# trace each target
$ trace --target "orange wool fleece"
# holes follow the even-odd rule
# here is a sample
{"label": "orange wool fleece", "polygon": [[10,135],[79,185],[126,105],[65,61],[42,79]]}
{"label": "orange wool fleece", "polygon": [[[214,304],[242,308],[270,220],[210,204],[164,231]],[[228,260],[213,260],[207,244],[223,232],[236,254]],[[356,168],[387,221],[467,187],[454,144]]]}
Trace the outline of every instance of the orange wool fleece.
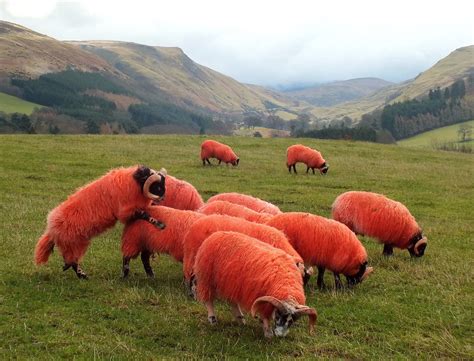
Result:
{"label": "orange wool fleece", "polygon": [[308,213],[298,212],[290,212],[275,216],[266,224],[284,232],[296,251],[301,255],[304,260],[305,264],[313,265],[326,268],[331,271],[338,274],[341,273],[347,276],[354,276],[359,271],[360,265],[367,261],[367,253],[364,247],[353,232],[343,224],[336,221]]}
{"label": "orange wool fleece", "polygon": [[422,232],[416,221],[407,208],[401,203],[390,199],[380,194],[370,192],[354,191],[341,194],[337,197],[332,206],[332,217],[336,220],[345,224],[356,233],[365,235],[376,238],[382,243],[405,249],[409,246],[409,241],[416,235]]}
{"label": "orange wool fleece", "polygon": [[260,213],[241,205],[224,201],[220,201],[216,200],[209,203],[204,204],[198,211],[201,213],[208,215],[215,214],[227,215],[235,217],[242,218],[249,221],[259,223],[265,223],[273,216],[266,213]]}
{"label": "orange wool fleece", "polygon": [[325,161],[320,152],[318,151],[300,144],[296,144],[291,146],[287,148],[287,167],[291,166],[299,162],[306,164],[310,168],[321,168],[325,162]]}
{"label": "orange wool fleece", "polygon": [[260,213],[266,213],[274,215],[281,213],[280,209],[275,205],[271,203],[252,196],[239,193],[220,193],[208,199],[207,203],[219,200],[241,205]]}
{"label": "orange wool fleece", "polygon": [[126,224],[122,236],[122,252],[123,256],[133,258],[137,257],[139,253],[145,250],[151,253],[165,253],[170,255],[177,261],[182,262],[183,258],[183,242],[184,236],[193,223],[205,216],[194,211],[180,210],[162,206],[151,206],[146,209],[149,215],[163,222],[167,227],[163,230],[158,229],[146,220],[137,220]]}
{"label": "orange wool fleece", "polygon": [[232,149],[232,148],[227,145],[218,142],[213,140],[205,140],[201,145],[201,160],[212,158],[215,158],[222,161],[226,163],[235,163],[238,158]]}
{"label": "orange wool fleece", "polygon": [[[197,284],[197,299],[203,302],[211,301],[217,298],[225,300],[238,305],[248,313],[256,299],[263,296],[272,296],[279,300],[287,300],[291,299],[302,305],[306,304],[301,274],[295,263],[293,258],[286,253],[256,239],[240,233],[232,232],[216,232],[206,239],[197,253],[195,265],[195,272]],[[270,319],[275,306],[268,304],[263,304],[257,311],[263,318]]]}
{"label": "orange wool fleece", "polygon": [[138,166],[133,167],[113,169],[100,178],[80,188],[65,201],[52,210],[48,216],[46,229],[43,235],[38,241],[35,252],[35,260],[36,264],[46,263],[55,245],[59,248],[66,264],[79,263],[86,251],[91,238],[114,226],[117,220],[125,224],[137,211],[146,208],[152,201],[143,195],[140,185],[133,176]]}
{"label": "orange wool fleece", "polygon": [[294,263],[303,263],[302,257],[297,253],[283,233],[271,227],[264,225],[247,221],[242,219],[223,215],[211,215],[198,220],[190,227],[184,241],[184,253],[183,270],[185,279],[189,281],[193,273],[193,268],[196,255],[204,240],[212,234],[219,231],[233,231],[241,233],[257,239],[274,247],[282,250],[293,258]]}
{"label": "orange wool fleece", "polygon": [[202,198],[199,193],[193,185],[183,180],[178,179],[172,176],[168,175],[166,178],[166,194],[164,200],[159,205],[177,209],[186,210],[196,210],[200,208],[204,203]]}

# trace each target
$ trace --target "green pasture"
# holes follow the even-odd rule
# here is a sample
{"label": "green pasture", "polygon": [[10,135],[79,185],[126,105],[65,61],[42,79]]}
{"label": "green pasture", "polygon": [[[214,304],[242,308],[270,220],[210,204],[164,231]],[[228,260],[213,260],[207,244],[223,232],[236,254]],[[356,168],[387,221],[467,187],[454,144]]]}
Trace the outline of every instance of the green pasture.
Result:
{"label": "green pasture", "polygon": [[437,144],[453,142],[459,142],[460,138],[458,133],[460,126],[471,125],[474,129],[474,119],[466,122],[455,124],[425,132],[409,138],[398,141],[397,143],[402,146],[431,148]]}
{"label": "green pasture", "polygon": [[29,115],[32,113],[35,108],[41,108],[41,105],[26,101],[22,99],[0,92],[0,112],[8,113],[21,113]]}
{"label": "green pasture", "polygon": [[[0,135],[0,353],[0,359],[161,359],[165,358],[274,359],[470,359],[474,359],[474,156],[466,154],[356,142],[282,138],[214,137],[232,146],[241,159],[239,167],[214,166],[202,167],[199,157],[200,143],[206,138],[198,136],[66,136]],[[336,292],[331,287],[325,292],[316,291],[314,279],[307,290],[307,304],[317,309],[319,315],[315,335],[308,335],[306,319],[299,320],[286,338],[265,340],[260,322],[247,316],[248,325],[240,326],[234,322],[229,308],[224,302],[217,305],[218,325],[210,327],[204,306],[189,299],[184,292],[180,265],[164,255],[157,256],[152,263],[156,275],[154,279],[147,279],[139,260],[132,261],[130,279],[121,280],[120,225],[93,240],[82,264],[90,279],[85,281],[78,280],[72,271],[62,272],[62,257],[55,251],[46,266],[36,267],[33,263],[33,252],[37,240],[44,230],[48,212],[75,190],[114,167],[140,163],[156,168],[165,167],[170,174],[193,183],[205,199],[217,193],[233,191],[250,194],[277,204],[284,211],[304,211],[329,217],[332,201],[341,193],[352,189],[379,192],[404,203],[416,218],[430,240],[423,259],[411,259],[407,251],[396,251],[392,258],[382,257],[382,246],[368,238],[361,238],[369,253],[369,262],[375,269],[373,275],[354,289]],[[285,165],[286,148],[293,143],[302,143],[320,150],[330,166],[327,176],[304,174],[305,167],[300,166],[298,175],[289,175]],[[326,284],[333,285],[332,274],[326,272]]]}

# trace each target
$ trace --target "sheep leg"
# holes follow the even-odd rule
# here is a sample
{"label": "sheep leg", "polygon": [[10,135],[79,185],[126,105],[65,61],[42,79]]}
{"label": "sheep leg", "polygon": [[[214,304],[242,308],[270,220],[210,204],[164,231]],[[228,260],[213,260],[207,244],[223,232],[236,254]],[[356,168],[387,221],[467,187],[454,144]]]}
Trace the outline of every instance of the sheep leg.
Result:
{"label": "sheep leg", "polygon": [[295,174],[297,174],[296,168],[296,164],[293,164],[293,169]]}
{"label": "sheep leg", "polygon": [[315,168],[312,168],[312,172],[314,176],[315,173]]}
{"label": "sheep leg", "polygon": [[206,158],[206,160],[209,166],[210,164],[211,166],[211,163],[209,159],[210,158]]}
{"label": "sheep leg", "polygon": [[130,269],[130,264],[129,266],[130,261],[130,257],[123,256],[123,262],[122,271],[123,277],[124,279],[128,277]]}
{"label": "sheep leg", "polygon": [[244,316],[238,304],[231,304],[232,309],[232,313],[238,323],[245,325],[246,323]]}
{"label": "sheep leg", "polygon": [[206,164],[206,160],[204,159],[202,161],[204,167]]}
{"label": "sheep leg", "polygon": [[220,165],[222,161],[219,159],[218,165]]}
{"label": "sheep leg", "polygon": [[266,318],[263,319],[263,324],[264,336],[267,338],[272,338],[273,336],[273,329],[272,331],[270,320]]}
{"label": "sheep leg", "polygon": [[208,320],[211,325],[213,325],[217,323],[217,317],[216,319],[214,308],[213,301],[206,301],[205,304],[208,314]]}
{"label": "sheep leg", "polygon": [[310,168],[307,166],[306,173],[307,175]]}
{"label": "sheep leg", "polygon": [[291,174],[291,167],[293,166],[289,165],[288,168],[289,173]]}
{"label": "sheep leg", "polygon": [[335,284],[336,290],[339,290],[343,288],[343,286],[342,282],[340,278],[340,275],[336,273],[334,273]]}
{"label": "sheep leg", "polygon": [[383,255],[386,256],[392,256],[393,254],[393,246],[385,244],[383,250]]}
{"label": "sheep leg", "polygon": [[150,258],[151,254],[149,251],[145,250],[141,252],[141,258],[144,269],[148,277],[154,277],[154,273],[150,264]]}
{"label": "sheep leg", "polygon": [[82,269],[79,264],[75,263],[68,263],[70,264],[65,264],[63,268],[63,271],[65,271],[72,267],[72,268],[75,272],[78,278],[82,279],[86,279],[88,278],[87,275]]}
{"label": "sheep leg", "polygon": [[316,267],[318,268],[318,272],[317,285],[320,290],[322,290],[325,288],[324,279],[325,268],[323,267]]}

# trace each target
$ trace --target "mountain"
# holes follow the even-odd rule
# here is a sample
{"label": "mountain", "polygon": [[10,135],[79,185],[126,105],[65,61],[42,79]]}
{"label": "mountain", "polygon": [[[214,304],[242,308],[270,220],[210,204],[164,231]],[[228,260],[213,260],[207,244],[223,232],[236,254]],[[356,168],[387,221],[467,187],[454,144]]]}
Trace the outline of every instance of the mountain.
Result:
{"label": "mountain", "polygon": [[111,65],[132,79],[139,81],[149,91],[156,91],[164,93],[179,104],[183,105],[194,106],[214,112],[236,113],[254,110],[265,110],[269,103],[282,107],[292,104],[288,99],[277,99],[273,96],[249,87],[229,77],[196,63],[179,48],[171,47],[148,46],[134,43],[106,41],[69,42],[88,52],[101,57]]}
{"label": "mountain", "polygon": [[393,83],[377,78],[360,78],[342,81],[338,81],[301,89],[285,91],[285,94],[295,99],[304,101],[315,106],[328,107],[345,102],[357,100],[367,96],[382,88],[392,85]]}
{"label": "mountain", "polygon": [[416,78],[397,84],[393,84],[382,88],[369,95],[353,101],[336,104],[330,107],[314,107],[309,110],[314,117],[329,122],[336,119],[341,119],[346,116],[351,118],[357,124],[363,115],[384,107],[385,105],[411,99],[416,99],[428,96],[430,89],[444,88],[453,84],[456,80],[468,78],[470,74],[474,74],[474,45],[457,49],[425,71],[419,74]]}
{"label": "mountain", "polygon": [[19,25],[4,21],[0,21],[0,77],[8,77],[13,76],[17,77],[34,78],[46,73],[57,72],[70,68],[83,71],[96,72],[107,72],[117,74],[118,72],[105,61],[96,55],[83,51],[76,47],[31,30]]}

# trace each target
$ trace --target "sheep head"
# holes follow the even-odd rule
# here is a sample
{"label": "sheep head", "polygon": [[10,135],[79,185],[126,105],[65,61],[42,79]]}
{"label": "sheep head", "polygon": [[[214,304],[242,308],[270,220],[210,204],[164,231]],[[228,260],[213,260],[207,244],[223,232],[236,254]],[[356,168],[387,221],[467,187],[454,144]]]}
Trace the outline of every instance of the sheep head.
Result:
{"label": "sheep head", "polygon": [[353,276],[346,276],[348,286],[354,286],[359,283],[360,283],[368,277],[373,271],[373,267],[367,267],[367,262],[364,262],[364,263],[360,265],[359,271]]}
{"label": "sheep head", "polygon": [[328,171],[329,167],[326,162],[324,162],[319,169],[319,170],[322,175],[326,175]]}
{"label": "sheep head", "polygon": [[410,244],[408,247],[408,252],[409,250],[411,256],[414,257],[422,257],[424,254],[425,250],[427,246],[427,238],[420,233],[416,236],[411,239],[413,240],[410,240]]}
{"label": "sheep head", "polygon": [[263,296],[254,301],[251,309],[251,313],[254,318],[260,305],[267,303],[275,307],[273,315],[275,323],[274,333],[276,336],[283,337],[287,335],[292,324],[303,315],[307,315],[309,318],[309,331],[311,335],[314,330],[314,326],[317,319],[317,314],[316,310],[305,305],[301,305],[292,299],[284,300],[279,300],[271,296]]}

